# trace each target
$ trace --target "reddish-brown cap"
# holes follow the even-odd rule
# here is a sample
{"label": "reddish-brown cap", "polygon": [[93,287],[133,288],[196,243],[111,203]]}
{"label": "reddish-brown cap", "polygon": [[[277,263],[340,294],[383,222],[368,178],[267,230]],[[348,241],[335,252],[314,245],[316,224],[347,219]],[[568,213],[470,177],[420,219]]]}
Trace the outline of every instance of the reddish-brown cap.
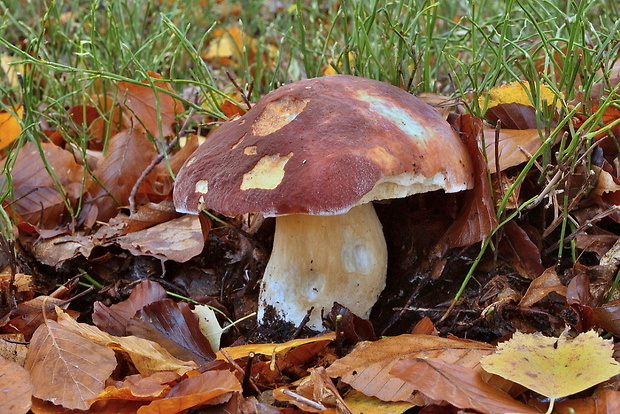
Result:
{"label": "reddish-brown cap", "polygon": [[450,193],[472,187],[473,177],[471,161],[464,146],[450,126],[432,107],[410,94],[387,83],[346,75],[333,75],[295,82],[268,94],[243,116],[225,123],[188,159],[178,175],[174,190],[174,204],[180,212],[196,213],[205,207],[230,216],[251,212],[261,212],[268,216],[302,213],[320,215],[344,213],[356,205],[375,200],[404,197],[412,194],[442,189]]}

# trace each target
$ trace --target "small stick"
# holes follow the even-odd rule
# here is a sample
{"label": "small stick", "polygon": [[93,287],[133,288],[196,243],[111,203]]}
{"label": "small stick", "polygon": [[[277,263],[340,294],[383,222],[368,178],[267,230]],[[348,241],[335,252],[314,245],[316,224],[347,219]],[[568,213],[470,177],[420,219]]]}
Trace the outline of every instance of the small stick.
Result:
{"label": "small stick", "polygon": [[295,331],[292,336],[292,339],[297,339],[308,322],[310,318],[311,314],[315,307],[311,307],[307,312],[303,319]]}
{"label": "small stick", "polygon": [[286,389],[282,390],[283,393],[284,394],[295,399],[296,401],[304,403],[310,406],[315,409],[320,410],[327,410],[327,407],[326,407],[320,403],[309,399],[298,394],[290,390]]}

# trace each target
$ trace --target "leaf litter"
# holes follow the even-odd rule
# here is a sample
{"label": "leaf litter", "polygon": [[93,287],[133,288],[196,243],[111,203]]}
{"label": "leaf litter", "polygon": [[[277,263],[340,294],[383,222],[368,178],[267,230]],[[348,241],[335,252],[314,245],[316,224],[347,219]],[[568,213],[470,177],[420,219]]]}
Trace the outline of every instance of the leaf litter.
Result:
{"label": "leaf litter", "polygon": [[[614,281],[615,254],[618,195],[617,107],[606,108],[597,131],[598,159],[592,169],[563,167],[550,172],[536,161],[515,190],[510,184],[523,166],[549,142],[536,120],[536,108],[563,100],[544,87],[541,101],[532,103],[525,82],[492,89],[484,119],[441,108],[462,135],[477,166],[475,187],[468,194],[441,199],[434,193],[377,207],[391,240],[402,241],[421,234],[411,243],[392,242],[391,281],[369,321],[363,320],[337,304],[325,318],[333,332],[318,336],[304,328],[264,338],[252,319],[242,320],[256,310],[256,291],[271,243],[273,220],[252,216],[224,218],[215,214],[201,225],[198,218],[178,215],[169,208],[173,176],[198,144],[194,133],[185,146],[168,148],[182,125],[185,108],[161,76],[150,71],[140,83],[119,82],[115,93],[104,95],[95,87],[88,104],[71,108],[67,121],[74,136],[85,127],[90,140],[87,153],[82,153],[59,131],[46,131],[54,143],[27,144],[19,148],[10,178],[14,187],[13,198],[4,206],[16,223],[17,251],[3,251],[5,276],[12,281],[10,260],[17,260],[36,282],[13,310],[4,305],[0,333],[21,332],[30,343],[24,370],[2,357],[0,368],[25,386],[8,383],[13,399],[0,404],[18,412],[59,412],[64,409],[98,412],[176,413],[195,407],[232,412],[355,412],[352,395],[368,404],[435,407],[440,404],[487,413],[545,411],[540,395],[559,398],[593,386],[594,391],[556,402],[557,410],[579,409],[589,412],[612,412],[619,404],[618,391],[598,385],[617,373],[610,344],[589,329],[598,328],[618,336],[618,291],[609,291]],[[238,29],[222,32],[204,55],[216,64],[236,65],[238,45],[254,49],[253,39]],[[469,286],[446,320],[441,319],[464,273],[476,256],[476,247],[492,234],[495,249],[480,259],[474,286]],[[548,241],[568,214],[575,231],[567,236],[580,254],[575,264],[557,260],[557,248]],[[572,134],[597,110],[618,82],[613,78],[608,85],[595,85],[593,98],[561,133]],[[553,371],[553,363],[537,364],[535,373],[520,361],[567,352],[572,351],[565,365],[578,370],[574,375]],[[495,215],[500,199],[510,190],[512,198],[505,211],[512,212],[529,197],[540,197],[535,206],[504,223],[505,215]],[[70,276],[79,275],[94,287],[78,294],[78,285],[67,285],[61,297],[48,296],[52,284],[65,281]],[[210,305],[209,317],[223,348],[206,339],[212,330],[202,327],[193,307]],[[8,147],[16,134],[14,113],[2,112],[0,123]],[[491,371],[508,379],[486,372],[489,362],[503,357],[511,373]],[[231,117],[242,112],[232,97],[216,104]],[[515,333],[512,340],[522,340],[520,347],[492,343]],[[572,204],[563,211],[560,190],[572,195]],[[567,324],[578,336],[571,341],[560,335]],[[609,372],[586,370],[592,365],[610,367]],[[106,146],[102,145],[107,124],[111,133]],[[420,268],[433,270],[431,278],[421,276]],[[529,381],[532,377],[551,376],[545,381]],[[375,330],[393,335],[378,339]]]}

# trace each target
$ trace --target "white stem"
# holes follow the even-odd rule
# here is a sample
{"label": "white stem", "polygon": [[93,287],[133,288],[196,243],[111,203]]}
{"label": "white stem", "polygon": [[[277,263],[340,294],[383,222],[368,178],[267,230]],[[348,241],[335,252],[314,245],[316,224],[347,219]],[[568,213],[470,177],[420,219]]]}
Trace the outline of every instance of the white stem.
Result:
{"label": "white stem", "polygon": [[277,217],[273,251],[264,275],[259,301],[258,319],[263,323],[272,322],[264,319],[267,307],[271,306],[279,319],[298,325],[313,305],[314,309],[307,326],[318,330],[322,330],[321,309],[328,313],[335,301],[342,304],[361,317],[368,317],[371,309],[384,287],[387,267],[387,248],[381,226],[371,202],[354,208],[345,214],[329,216],[295,215]]}

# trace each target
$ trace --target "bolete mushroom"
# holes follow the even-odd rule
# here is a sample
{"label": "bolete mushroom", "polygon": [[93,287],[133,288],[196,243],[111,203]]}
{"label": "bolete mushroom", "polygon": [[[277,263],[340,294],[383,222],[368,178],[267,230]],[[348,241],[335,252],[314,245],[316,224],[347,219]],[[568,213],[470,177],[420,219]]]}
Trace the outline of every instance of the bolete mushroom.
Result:
{"label": "bolete mushroom", "polygon": [[244,115],[223,124],[188,159],[178,174],[174,190],[174,201],[177,211],[196,214],[203,209],[211,209],[228,216],[257,212],[277,218],[273,249],[263,277],[259,299],[258,321],[264,321],[266,311],[279,319],[298,324],[310,308],[315,307],[307,326],[322,329],[321,310],[330,309],[335,300],[363,318],[367,316],[385,286],[387,263],[386,242],[372,202],[442,189],[447,192],[457,192],[471,187],[473,182],[471,161],[464,146],[451,127],[434,109],[409,93],[387,83],[346,75],[334,75],[294,82],[269,93]]}

